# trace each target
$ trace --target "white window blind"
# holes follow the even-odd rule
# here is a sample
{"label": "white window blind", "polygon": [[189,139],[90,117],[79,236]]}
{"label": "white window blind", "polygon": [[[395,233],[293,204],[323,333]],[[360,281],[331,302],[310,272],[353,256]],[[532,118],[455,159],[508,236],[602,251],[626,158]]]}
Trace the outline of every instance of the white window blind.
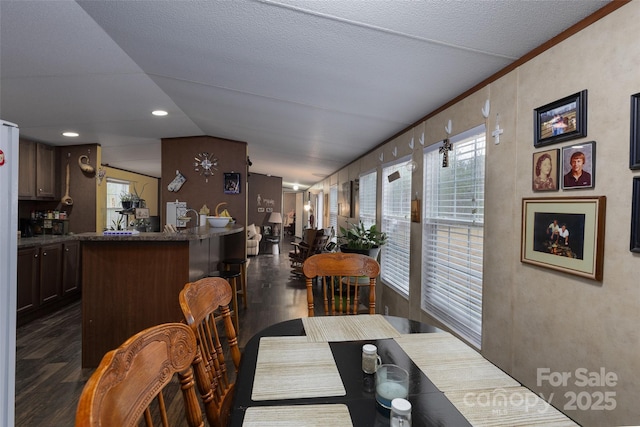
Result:
{"label": "white window blind", "polygon": [[483,241],[485,163],[485,127],[481,126],[452,139],[453,150],[449,152],[449,167],[442,167],[442,154],[438,151],[441,144],[424,150],[424,190],[422,288],[422,308],[468,340],[479,349],[481,345],[482,315]]}
{"label": "white window blind", "polygon": [[375,224],[376,222],[376,210],[377,172],[373,171],[359,176],[359,218],[367,228]]}
{"label": "white window blind", "polygon": [[[405,158],[391,165],[383,167],[382,172],[382,219],[381,230],[388,234],[388,242],[382,247],[381,256],[381,275],[382,281],[402,294],[408,297],[409,293],[410,210],[411,192],[411,173],[407,171],[405,165],[409,158]],[[390,182],[389,177],[393,177],[396,172],[400,176]]]}
{"label": "white window blind", "polygon": [[316,207],[317,205],[316,211],[317,211],[315,216],[316,218],[317,228],[319,229],[324,228],[324,211],[323,196],[323,192],[319,192],[317,196],[316,197]]}
{"label": "white window blind", "polygon": [[333,185],[330,187],[329,200],[329,207],[330,219],[329,217],[330,222],[329,226],[334,228],[334,230],[338,230],[337,224],[338,214],[338,189],[337,185]]}

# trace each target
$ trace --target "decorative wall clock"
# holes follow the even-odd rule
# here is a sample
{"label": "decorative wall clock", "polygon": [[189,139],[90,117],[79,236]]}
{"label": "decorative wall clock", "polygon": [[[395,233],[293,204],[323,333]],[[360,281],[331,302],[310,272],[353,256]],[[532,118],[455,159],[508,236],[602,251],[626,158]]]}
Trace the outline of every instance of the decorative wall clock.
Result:
{"label": "decorative wall clock", "polygon": [[207,152],[202,152],[195,156],[194,168],[196,172],[198,172],[205,177],[205,181],[208,182],[208,178],[214,174],[217,169],[218,163],[218,159],[214,155]]}

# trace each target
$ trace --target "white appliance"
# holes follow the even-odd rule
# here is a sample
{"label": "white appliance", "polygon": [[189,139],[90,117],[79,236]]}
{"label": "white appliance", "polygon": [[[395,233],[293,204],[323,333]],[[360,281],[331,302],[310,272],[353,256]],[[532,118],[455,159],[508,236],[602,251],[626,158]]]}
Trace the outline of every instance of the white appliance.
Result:
{"label": "white appliance", "polygon": [[17,275],[18,186],[19,148],[18,136],[19,130],[15,124],[5,122],[0,120],[0,271],[0,426],[14,426],[15,376]]}
{"label": "white appliance", "polygon": [[187,221],[177,219],[186,216],[187,207],[187,203],[176,200],[175,202],[167,202],[166,219],[166,224],[170,224],[174,225],[178,228],[183,228],[187,226]]}

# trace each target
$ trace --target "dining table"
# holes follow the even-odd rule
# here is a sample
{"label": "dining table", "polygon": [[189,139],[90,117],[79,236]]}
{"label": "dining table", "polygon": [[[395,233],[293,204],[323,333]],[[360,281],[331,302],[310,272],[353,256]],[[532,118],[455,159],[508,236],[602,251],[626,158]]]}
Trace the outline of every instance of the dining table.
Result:
{"label": "dining table", "polygon": [[409,373],[408,399],[412,407],[412,426],[509,426],[539,424],[550,426],[577,426],[575,422],[486,359],[476,350],[455,336],[429,324],[400,317],[375,315],[327,316],[292,319],[269,326],[253,336],[246,344],[237,376],[229,426],[239,427],[288,426],[322,426],[385,427],[390,425],[389,411],[375,402],[375,374],[365,374],[362,369],[362,345],[375,344],[382,363],[399,365]]}

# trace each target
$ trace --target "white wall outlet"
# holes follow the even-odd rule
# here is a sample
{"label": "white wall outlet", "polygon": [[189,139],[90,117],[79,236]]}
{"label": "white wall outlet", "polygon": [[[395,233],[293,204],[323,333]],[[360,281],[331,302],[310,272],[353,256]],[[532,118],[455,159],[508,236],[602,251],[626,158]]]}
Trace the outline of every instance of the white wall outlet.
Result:
{"label": "white wall outlet", "polygon": [[389,315],[389,310],[388,306],[385,306],[384,309],[384,315]]}

